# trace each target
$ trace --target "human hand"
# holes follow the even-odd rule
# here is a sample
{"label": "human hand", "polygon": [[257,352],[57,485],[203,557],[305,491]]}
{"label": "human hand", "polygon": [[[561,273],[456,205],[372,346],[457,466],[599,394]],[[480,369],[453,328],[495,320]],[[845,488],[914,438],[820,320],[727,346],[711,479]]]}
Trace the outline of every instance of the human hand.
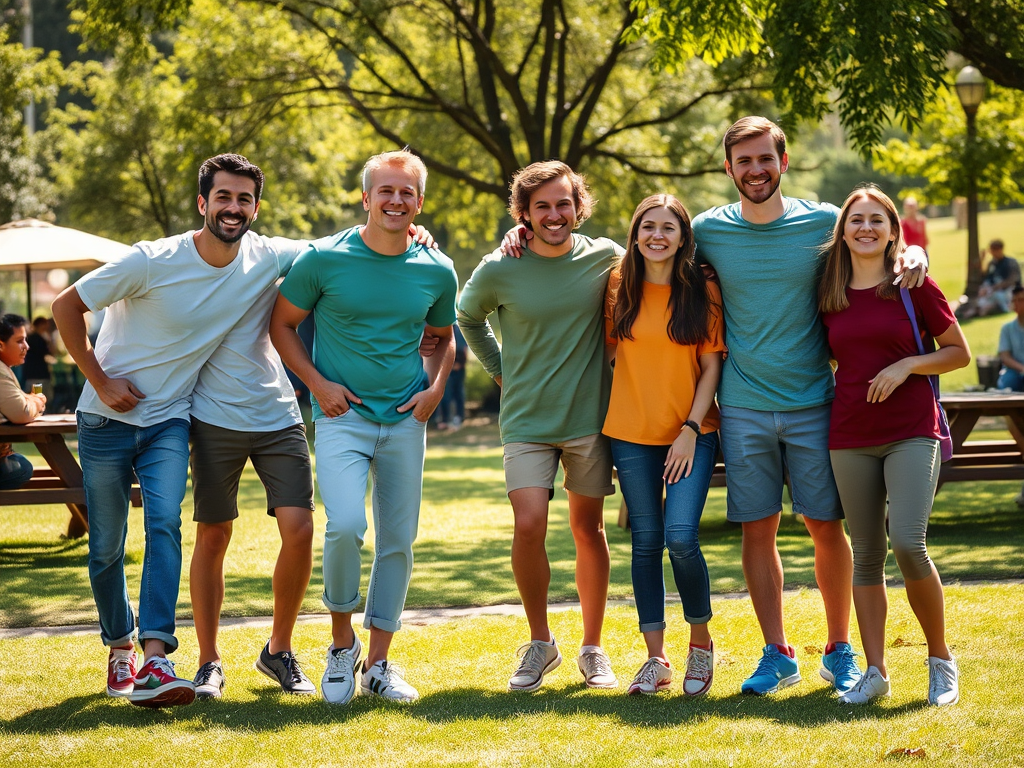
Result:
{"label": "human hand", "polygon": [[429,231],[420,225],[415,225],[411,224],[409,228],[409,236],[417,243],[425,246],[431,249],[439,250],[439,246],[435,241]]}
{"label": "human hand", "polygon": [[688,427],[684,427],[670,447],[665,462],[665,471],[662,478],[672,485],[684,477],[688,477],[692,469],[697,435]]}
{"label": "human hand", "polygon": [[135,408],[140,400],[146,398],[128,379],[121,378],[117,379],[108,379],[100,386],[96,387],[97,395],[106,406],[119,413],[126,413]]}
{"label": "human hand", "polygon": [[411,410],[413,418],[422,423],[426,423],[436,409],[443,395],[443,387],[438,393],[433,386],[416,393],[405,403],[397,408],[398,413],[405,413]]}
{"label": "human hand", "polygon": [[523,225],[517,225],[508,231],[503,238],[502,243],[499,249],[504,256],[518,258],[522,255],[522,251],[533,237],[533,233],[530,229]]}
{"label": "human hand", "polygon": [[349,411],[352,403],[362,404],[362,400],[343,385],[325,380],[323,384],[312,392],[324,415],[328,417],[335,417],[343,415]]}
{"label": "human hand", "polygon": [[871,380],[867,395],[867,402],[881,402],[888,398],[896,388],[904,382],[911,372],[911,362],[909,358],[905,358],[892,364],[884,369]]}
{"label": "human hand", "polygon": [[439,341],[439,337],[430,334],[425,332],[421,340],[419,347],[419,353],[421,357],[429,357],[433,355],[436,350]]}
{"label": "human hand", "polygon": [[900,284],[904,287],[911,289],[923,284],[927,275],[928,261],[927,255],[921,247],[912,245],[907,247],[903,253],[896,256],[894,266],[896,277],[893,284]]}

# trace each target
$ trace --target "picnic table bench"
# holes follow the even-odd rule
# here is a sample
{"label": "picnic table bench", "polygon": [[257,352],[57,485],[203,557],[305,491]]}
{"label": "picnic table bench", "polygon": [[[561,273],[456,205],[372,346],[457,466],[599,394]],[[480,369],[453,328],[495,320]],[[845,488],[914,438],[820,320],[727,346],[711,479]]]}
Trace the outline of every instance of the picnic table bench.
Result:
{"label": "picnic table bench", "polygon": [[[1009,480],[1024,481],[1024,393],[965,392],[942,394],[941,402],[948,416],[953,447],[953,455],[950,461],[942,464],[936,493],[946,482]],[[1007,440],[967,440],[982,417],[1002,417],[1013,439]],[[726,470],[720,453],[711,478],[711,487],[724,487]],[[624,529],[628,524],[628,513],[624,500],[620,508],[618,523]]]}
{"label": "picnic table bench", "polygon": [[[64,435],[77,433],[75,414],[44,415],[26,424],[0,423],[0,442],[33,443],[48,466],[35,468],[32,478],[20,488],[0,491],[0,506],[20,506],[38,504],[66,504],[71,514],[66,534],[68,538],[78,538],[88,532],[88,511],[86,505],[82,469],[65,441]],[[141,506],[141,494],[137,484],[133,484],[131,496],[133,506]]]}

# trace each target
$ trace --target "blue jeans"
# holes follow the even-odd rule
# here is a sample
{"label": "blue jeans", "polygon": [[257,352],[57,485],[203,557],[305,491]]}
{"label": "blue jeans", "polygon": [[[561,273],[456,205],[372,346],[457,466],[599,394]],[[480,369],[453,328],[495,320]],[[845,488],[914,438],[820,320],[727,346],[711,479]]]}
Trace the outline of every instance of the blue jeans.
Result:
{"label": "blue jeans", "polygon": [[426,425],[410,416],[395,424],[380,424],[369,420],[351,409],[341,416],[317,419],[315,428],[316,475],[327,518],[323,554],[324,604],[331,612],[346,613],[353,612],[360,602],[361,549],[367,528],[365,499],[369,472],[373,475],[374,555],[366,598],[364,626],[395,632],[399,629],[413,564],[412,544],[417,535],[422,486]]}
{"label": "blue jeans", "polygon": [[145,546],[139,607],[139,640],[156,639],[164,641],[168,652],[176,650],[175,613],[181,574],[181,505],[187,485],[189,421],[175,418],[143,428],[98,415],[79,411],[78,416],[79,454],[83,471],[90,527],[88,564],[90,580],[98,611],[102,641],[110,647],[130,643],[136,628],[127,588],[124,560],[133,472],[138,477],[143,499]]}
{"label": "blue jeans", "polygon": [[1001,389],[1008,388],[1018,392],[1024,391],[1024,374],[1018,371],[1004,367],[1000,372],[996,386]]}
{"label": "blue jeans", "polygon": [[28,482],[33,476],[34,468],[31,462],[24,456],[14,453],[0,459],[0,490],[11,490],[19,488]]}
{"label": "blue jeans", "polygon": [[675,583],[683,604],[685,621],[692,624],[702,624],[711,619],[710,588],[707,566],[699,545],[698,527],[705,503],[718,449],[718,433],[708,433],[697,437],[693,465],[689,475],[670,485],[663,478],[669,446],[652,446],[611,439],[611,449],[624,499],[628,507],[632,541],[632,581],[641,632],[665,629],[665,593],[663,554],[667,546]]}

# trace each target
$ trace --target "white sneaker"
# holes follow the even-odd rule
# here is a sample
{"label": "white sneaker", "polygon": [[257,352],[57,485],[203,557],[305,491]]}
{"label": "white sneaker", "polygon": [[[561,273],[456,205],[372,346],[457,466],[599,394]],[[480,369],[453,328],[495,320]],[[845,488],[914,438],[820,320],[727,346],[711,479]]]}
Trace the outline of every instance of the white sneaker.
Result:
{"label": "white sneaker", "polygon": [[839,696],[839,704],[865,704],[876,698],[889,696],[891,691],[889,680],[881,675],[880,671],[874,666],[869,666],[852,688]]}
{"label": "white sneaker", "polygon": [[578,667],[585,680],[587,687],[596,688],[617,688],[618,682],[611,668],[610,660],[604,650],[596,646],[587,646],[582,649],[578,658]]}
{"label": "white sneaker", "polygon": [[672,669],[669,661],[656,658],[649,658],[636,674],[627,691],[627,695],[643,694],[647,695],[654,694],[661,690],[670,686],[672,679]]}
{"label": "white sneaker", "polygon": [[355,684],[356,666],[360,658],[362,649],[358,636],[356,636],[352,647],[348,649],[336,649],[333,645],[328,649],[326,658],[327,666],[321,681],[321,694],[328,703],[344,705],[350,702],[355,692]]}
{"label": "white sneaker", "polygon": [[553,638],[551,642],[532,641],[520,647],[517,652],[520,659],[518,666],[509,681],[508,687],[510,691],[533,691],[540,687],[545,675],[559,666],[563,658]]}
{"label": "white sneaker", "polygon": [[403,678],[401,670],[391,665],[385,660],[380,660],[367,669],[364,662],[360,686],[361,694],[367,696],[378,696],[388,700],[403,703],[410,703],[418,700],[419,696],[417,690],[407,683]]}
{"label": "white sneaker", "polygon": [[709,690],[712,684],[714,672],[714,656],[712,643],[712,648],[708,649],[690,646],[686,664],[686,671],[683,683],[683,693],[689,696],[702,696]]}
{"label": "white sneaker", "polygon": [[956,704],[959,700],[958,669],[955,659],[946,660],[936,657],[929,657],[927,661],[929,668],[929,704],[936,706],[944,706]]}

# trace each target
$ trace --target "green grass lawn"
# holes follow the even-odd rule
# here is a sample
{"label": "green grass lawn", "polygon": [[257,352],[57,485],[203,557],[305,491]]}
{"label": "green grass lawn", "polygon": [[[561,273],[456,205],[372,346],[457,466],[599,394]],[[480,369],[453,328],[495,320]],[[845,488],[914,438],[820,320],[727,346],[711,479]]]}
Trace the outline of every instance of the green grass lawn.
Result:
{"label": "green grass lawn", "polygon": [[[495,425],[471,426],[452,436],[431,436],[426,463],[420,531],[414,550],[416,559],[408,602],[409,607],[461,606],[519,602],[509,562],[513,518],[505,495],[501,456]],[[59,506],[3,509],[5,524],[0,537],[0,626],[57,625],[94,622],[96,617],[86,571],[87,541],[58,539],[69,513]],[[999,579],[1024,577],[1024,529],[1020,512],[1012,501],[1020,486],[1012,482],[949,484],[938,494],[929,537],[932,555],[945,577],[955,579]],[[265,514],[265,494],[250,466],[244,473],[240,491],[241,516],[226,559],[226,616],[268,615],[271,611],[271,576],[279,544],[275,521]],[[712,488],[702,522],[701,537],[714,591],[719,594],[744,590],[740,561],[740,529],[725,521],[725,490]],[[565,493],[557,489],[552,505],[548,548],[552,566],[551,600],[575,600],[574,558]],[[813,551],[802,523],[791,515],[784,515],[779,540],[789,586],[813,586]],[[612,560],[611,597],[623,598],[631,596],[629,534],[616,526],[620,496],[606,500],[606,520]],[[141,509],[131,511],[126,564],[131,595],[138,595],[144,540]],[[184,566],[178,614],[183,618],[191,616],[188,569],[195,533],[189,493],[183,511]],[[304,606],[305,612],[323,612],[321,562],[324,517],[321,507],[316,514],[314,573]],[[372,534],[364,551],[364,565],[370,563]],[[899,578],[890,557],[890,576]]]}
{"label": "green grass lawn", "polygon": [[[404,707],[358,697],[347,707],[332,707],[318,698],[285,697],[251,666],[267,632],[262,628],[229,628],[222,633],[228,683],[224,700],[153,712],[107,698],[102,691],[105,652],[93,638],[63,637],[0,641],[3,693],[0,697],[0,763],[15,766],[108,766],[112,764],[191,766],[243,765],[248,767],[286,765],[523,766],[864,766],[890,762],[942,766],[1020,766],[1022,690],[1018,664],[1024,649],[1018,618],[1024,613],[1024,590],[1018,585],[951,586],[947,593],[949,638],[962,669],[961,703],[949,709],[927,707],[926,648],[902,590],[892,589],[887,652],[894,695],[874,706],[840,706],[816,672],[825,632],[819,595],[809,591],[786,597],[789,639],[797,648],[804,681],[769,698],[738,696],[739,684],[755,665],[761,642],[749,600],[715,599],[712,624],[719,659],[710,695],[693,701],[681,695],[678,678],[669,692],[653,697],[625,697],[623,688],[645,658],[632,607],[613,608],[606,623],[605,643],[621,683],[617,691],[589,691],[583,687],[573,659],[580,640],[579,612],[555,613],[552,627],[567,658],[536,694],[505,693],[517,639],[526,638],[526,623],[520,618],[484,617],[404,629],[396,638],[393,655],[422,694],[419,703]],[[329,626],[325,620],[300,626],[295,642],[312,678],[321,676]],[[684,656],[680,608],[668,610],[670,656],[681,666]],[[184,632],[177,658],[183,674],[194,672],[196,651],[192,637]],[[925,760],[887,757],[893,750],[924,749]]]}

